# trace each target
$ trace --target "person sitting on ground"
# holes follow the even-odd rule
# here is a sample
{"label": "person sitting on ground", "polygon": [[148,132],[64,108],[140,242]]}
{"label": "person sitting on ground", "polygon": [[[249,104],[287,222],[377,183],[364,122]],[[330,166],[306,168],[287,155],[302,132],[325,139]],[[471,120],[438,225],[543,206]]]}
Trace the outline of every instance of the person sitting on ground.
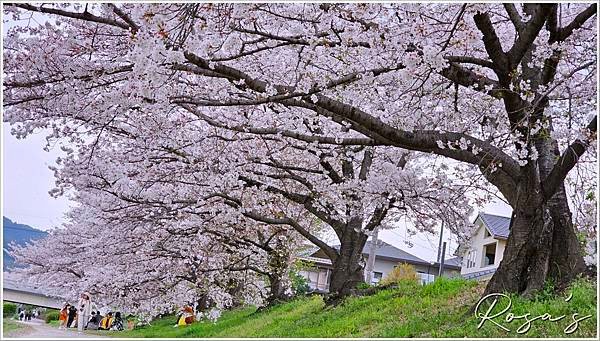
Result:
{"label": "person sitting on ground", "polygon": [[98,330],[108,330],[111,328],[113,321],[113,316],[112,312],[108,312],[106,316],[100,321],[100,324]]}
{"label": "person sitting on ground", "polygon": [[85,327],[85,329],[92,330],[97,330],[100,324],[100,320],[101,321],[98,314],[94,311],[92,311],[90,320],[88,321]]}
{"label": "person sitting on ground", "polygon": [[177,323],[174,327],[188,325],[194,322],[195,320],[193,310],[189,305],[187,305],[182,308],[180,313],[178,316]]}
{"label": "person sitting on ground", "polygon": [[114,319],[110,328],[110,330],[120,331],[124,330],[123,321],[121,317],[121,313],[116,311]]}

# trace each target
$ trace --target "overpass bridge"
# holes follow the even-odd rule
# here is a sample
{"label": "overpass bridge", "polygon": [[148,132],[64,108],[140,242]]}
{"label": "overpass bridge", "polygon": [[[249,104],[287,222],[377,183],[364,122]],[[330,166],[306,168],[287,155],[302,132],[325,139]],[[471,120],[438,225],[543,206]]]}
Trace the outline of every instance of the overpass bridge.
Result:
{"label": "overpass bridge", "polygon": [[8,277],[6,273],[4,273],[3,286],[3,299],[10,302],[17,303],[27,304],[41,307],[57,309],[61,309],[65,299],[51,295],[46,294],[42,289],[33,287],[12,279],[6,277]]}

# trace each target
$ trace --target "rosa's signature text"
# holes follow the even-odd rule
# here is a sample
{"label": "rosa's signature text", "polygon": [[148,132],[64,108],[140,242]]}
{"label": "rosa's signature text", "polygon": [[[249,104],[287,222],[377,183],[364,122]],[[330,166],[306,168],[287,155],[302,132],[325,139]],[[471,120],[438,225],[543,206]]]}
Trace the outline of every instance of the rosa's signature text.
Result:
{"label": "rosa's signature text", "polygon": [[[530,313],[526,313],[522,315],[516,315],[511,312],[512,304],[511,298],[507,295],[499,293],[493,293],[485,296],[480,299],[475,308],[475,315],[480,321],[476,329],[482,328],[484,324],[491,324],[508,332],[512,331],[505,325],[515,322],[523,322],[515,331],[519,334],[525,334],[530,330],[534,322],[538,321],[557,322],[565,319],[568,315],[553,316],[548,313],[535,316]],[[593,316],[587,315],[582,316],[578,313],[571,314],[571,321],[563,330],[565,334],[573,334],[579,327],[579,323]],[[490,301],[490,305],[484,308],[482,303]],[[567,303],[572,297],[572,293],[565,300]]]}

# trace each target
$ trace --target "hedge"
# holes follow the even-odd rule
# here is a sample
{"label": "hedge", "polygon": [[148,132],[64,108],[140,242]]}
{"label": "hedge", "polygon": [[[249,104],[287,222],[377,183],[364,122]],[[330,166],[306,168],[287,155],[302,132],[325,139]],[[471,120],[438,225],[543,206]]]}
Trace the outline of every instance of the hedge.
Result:
{"label": "hedge", "polygon": [[16,314],[17,309],[17,305],[13,303],[3,303],[3,317],[11,316],[15,314]]}
{"label": "hedge", "polygon": [[46,313],[44,318],[46,323],[50,323],[50,322],[55,320],[59,320],[59,312],[57,311],[50,311]]}

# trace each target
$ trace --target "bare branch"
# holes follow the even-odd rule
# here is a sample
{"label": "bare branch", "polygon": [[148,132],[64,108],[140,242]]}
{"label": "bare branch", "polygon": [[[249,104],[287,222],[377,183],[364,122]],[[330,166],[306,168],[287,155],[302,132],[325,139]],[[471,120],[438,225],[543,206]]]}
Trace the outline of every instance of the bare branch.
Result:
{"label": "bare branch", "polygon": [[101,17],[92,14],[86,11],[80,13],[62,10],[54,8],[43,7],[43,5],[37,6],[37,7],[29,4],[21,3],[7,3],[6,6],[16,7],[30,11],[56,15],[78,19],[86,21],[94,22],[108,25],[121,28],[126,30],[130,30],[130,26],[126,23],[121,22],[113,19]]}

